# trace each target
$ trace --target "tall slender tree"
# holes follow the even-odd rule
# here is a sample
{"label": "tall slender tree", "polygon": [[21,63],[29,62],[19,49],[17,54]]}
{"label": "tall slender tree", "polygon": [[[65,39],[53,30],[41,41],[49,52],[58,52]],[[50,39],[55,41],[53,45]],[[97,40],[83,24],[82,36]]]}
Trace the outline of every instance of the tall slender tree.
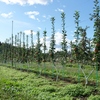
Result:
{"label": "tall slender tree", "polygon": [[63,12],[61,13],[62,23],[62,40],[61,44],[62,48],[62,54],[63,58],[62,56],[63,60],[62,58],[62,63],[63,65],[65,61],[66,64],[67,56],[67,45],[66,36],[67,36],[65,28],[65,13]]}
{"label": "tall slender tree", "polygon": [[20,37],[18,32],[17,35],[17,49],[18,47],[17,56],[17,62],[21,61],[20,60]]}
{"label": "tall slender tree", "polygon": [[31,62],[34,61],[34,48],[33,35],[33,30],[31,30],[31,56],[30,54],[31,58]]}
{"label": "tall slender tree", "polygon": [[36,55],[36,61],[37,61],[39,66],[40,66],[41,60],[41,48],[42,44],[40,42],[40,32],[38,30],[37,35],[37,42],[35,50],[36,50],[35,57]]}
{"label": "tall slender tree", "polygon": [[46,48],[47,50],[46,45],[46,35],[47,31],[45,30],[43,33],[44,38],[43,39],[43,61],[45,64],[46,60],[46,53],[45,55],[46,51]]}
{"label": "tall slender tree", "polygon": [[94,50],[95,55],[95,59],[98,65],[97,68],[98,69],[100,70],[100,11],[99,0],[94,0],[94,8],[93,6],[94,11],[93,9],[93,14],[91,14],[91,18],[89,19],[94,20],[94,36],[93,40],[95,45],[95,52]]}
{"label": "tall slender tree", "polygon": [[15,46],[14,51],[14,55],[15,63],[14,61],[16,67],[17,57],[16,58],[17,54],[17,35],[15,35]]}
{"label": "tall slender tree", "polygon": [[80,25],[79,27],[79,22],[80,20],[79,19],[80,15],[78,11],[75,11],[74,15],[75,21],[76,26],[75,35],[74,34],[76,44],[73,46],[75,46],[74,49],[76,57],[76,60],[79,61],[80,59],[79,54],[79,52],[80,54],[78,45],[79,43],[79,38],[80,34],[79,29]]}
{"label": "tall slender tree", "polygon": [[25,47],[25,33],[23,33],[23,44],[22,57],[22,62],[25,63],[26,62],[25,55],[25,50],[26,52]]}
{"label": "tall slender tree", "polygon": [[51,59],[54,65],[55,58],[54,60],[55,48],[55,29],[54,24],[55,18],[53,17],[51,18],[52,30],[52,34],[50,44],[50,53]]}
{"label": "tall slender tree", "polygon": [[20,41],[20,48],[19,46],[20,52],[19,51],[20,56],[19,54],[20,58],[20,62],[22,62],[22,32],[20,32],[20,38],[19,43]]}
{"label": "tall slender tree", "polygon": [[27,64],[29,60],[28,57],[29,59],[29,48],[28,50],[29,44],[28,45],[29,38],[28,40],[29,36],[27,34],[26,37],[26,57],[25,57],[27,60]]}
{"label": "tall slender tree", "polygon": [[53,17],[51,18],[52,30],[52,34],[50,44],[50,54],[53,65],[54,69],[55,67],[56,73],[56,82],[58,79],[58,71],[57,67],[55,63],[55,25],[54,27],[55,18]]}
{"label": "tall slender tree", "polygon": [[12,37],[12,41],[11,52],[11,58],[12,68],[13,66],[13,20],[12,22],[12,35],[11,39]]}
{"label": "tall slender tree", "polygon": [[82,63],[86,63],[84,62],[88,61],[89,56],[88,45],[87,32],[85,31],[89,28],[87,26],[85,29],[81,27],[79,29],[80,33],[80,37],[81,37],[79,44],[80,51],[81,55],[80,59]]}

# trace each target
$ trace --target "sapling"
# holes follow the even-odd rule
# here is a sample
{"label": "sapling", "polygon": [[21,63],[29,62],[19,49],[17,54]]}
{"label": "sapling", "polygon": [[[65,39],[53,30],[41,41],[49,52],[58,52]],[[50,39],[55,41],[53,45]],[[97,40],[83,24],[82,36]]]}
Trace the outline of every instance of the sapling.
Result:
{"label": "sapling", "polygon": [[11,36],[12,40],[11,46],[12,44],[11,49],[11,64],[13,68],[13,20],[12,22],[12,38]]}
{"label": "sapling", "polygon": [[27,34],[26,37],[26,56],[25,56],[27,60],[27,66],[29,69],[29,47],[28,49],[29,46],[28,41],[29,43],[29,38],[28,40],[29,36]]}
{"label": "sapling", "polygon": [[20,56],[19,52],[20,52],[19,46],[20,48],[19,39],[20,41],[19,33],[17,33],[17,49],[18,47],[17,54],[17,62],[19,62]]}
{"label": "sapling", "polygon": [[46,49],[47,51],[46,44],[46,35],[47,31],[45,31],[47,30],[43,31],[43,37],[44,35],[43,40],[43,58],[44,68],[45,68],[46,56]]}
{"label": "sapling", "polygon": [[93,14],[92,14],[90,19],[93,20],[94,20],[94,34],[93,41],[95,45],[94,55],[96,60],[97,66],[97,70],[99,70],[100,68],[100,10],[99,1],[98,0],[94,0],[94,9],[93,7],[94,11],[93,9]]}
{"label": "sapling", "polygon": [[26,62],[25,53],[25,33],[23,33],[23,43],[22,56],[22,63],[25,63]]}
{"label": "sapling", "polygon": [[100,5],[99,7],[100,3],[99,5],[99,0],[94,0],[93,14],[91,14],[91,16],[90,20],[94,20],[94,34],[93,41],[95,45],[94,56],[96,64],[96,71],[97,83],[98,85],[98,70],[100,70]]}
{"label": "sapling", "polygon": [[55,29],[54,24],[55,18],[53,17],[51,18],[52,28],[52,34],[50,44],[50,55],[53,65],[54,69],[55,68],[57,76],[56,77],[56,82],[58,79],[58,71],[55,64]]}
{"label": "sapling", "polygon": [[[61,44],[62,48],[62,56],[61,63],[63,67],[64,68],[66,64],[67,58],[67,45],[66,36],[67,36],[65,28],[65,13],[63,12],[61,13],[62,23],[62,40]],[[63,68],[63,70],[64,70],[64,69]],[[64,72],[63,71],[63,73],[64,73]]]}
{"label": "sapling", "polygon": [[34,48],[33,35],[33,30],[31,30],[31,56],[30,54],[31,58],[31,63],[34,62]]}
{"label": "sapling", "polygon": [[51,18],[52,28],[52,34],[50,44],[50,56],[52,60],[53,65],[55,60],[54,59],[55,47],[55,29],[54,24],[55,18],[53,17]]}
{"label": "sapling", "polygon": [[22,36],[22,32],[18,33],[18,42],[19,42],[18,46],[19,50],[19,55],[18,53],[19,57],[18,59],[19,61],[19,69],[21,67],[22,57],[22,52],[21,48]]}
{"label": "sapling", "polygon": [[17,56],[16,58],[17,54],[17,35],[15,35],[15,43],[14,56],[15,60],[14,64],[15,62],[15,66],[16,68]]}
{"label": "sapling", "polygon": [[75,19],[76,28],[74,38],[75,36],[75,40],[76,44],[74,46],[74,51],[76,56],[76,60],[79,62],[80,59],[79,54],[80,54],[78,45],[79,43],[80,36],[79,27],[80,29],[79,23],[79,19],[80,15],[78,11],[75,11],[74,15]]}
{"label": "sapling", "polygon": [[86,60],[87,62],[89,58],[88,48],[88,44],[87,46],[88,42],[86,34],[87,35],[86,29],[87,31],[88,27],[84,28],[80,27],[79,29],[80,33],[80,37],[81,37],[79,44],[80,51],[81,55],[80,59],[83,64],[86,64]]}
{"label": "sapling", "polygon": [[40,76],[41,74],[41,70],[42,72],[41,68],[41,64],[40,66],[42,58],[41,57],[41,48],[42,44],[40,42],[40,32],[38,30],[37,34],[37,38],[36,51],[35,55],[37,63],[38,63],[39,70],[40,72]]}
{"label": "sapling", "polygon": [[11,41],[12,39],[11,48],[11,64],[13,68],[13,33],[12,36]]}
{"label": "sapling", "polygon": [[20,57],[20,63],[22,63],[22,32],[20,32],[20,53],[19,51]]}
{"label": "sapling", "polygon": [[74,46],[74,50],[76,58],[76,60],[78,63],[78,81],[80,81],[80,75],[79,77],[80,71],[80,67],[79,63],[80,59],[80,54],[81,56],[79,49],[79,45],[78,47],[79,43],[79,37],[80,39],[79,35],[80,37],[79,26],[80,28],[79,23],[80,20],[79,19],[80,15],[78,11],[75,11],[74,15],[76,27],[76,29],[74,33],[76,34],[74,35],[76,44]]}

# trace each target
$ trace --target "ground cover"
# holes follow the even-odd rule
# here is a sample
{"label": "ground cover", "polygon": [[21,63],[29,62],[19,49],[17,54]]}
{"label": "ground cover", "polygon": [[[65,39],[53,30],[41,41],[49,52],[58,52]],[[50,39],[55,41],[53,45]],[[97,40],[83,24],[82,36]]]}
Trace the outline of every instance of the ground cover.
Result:
{"label": "ground cover", "polygon": [[6,67],[1,66],[0,69],[0,96],[1,100],[100,100],[100,93],[99,89],[100,87],[91,86],[87,86],[87,88],[80,83],[73,83],[70,81],[67,82],[67,79],[66,81],[60,80],[56,81],[49,77],[45,77],[41,74],[32,72],[31,71],[29,72],[26,70],[22,71],[21,69],[19,70],[14,69]]}

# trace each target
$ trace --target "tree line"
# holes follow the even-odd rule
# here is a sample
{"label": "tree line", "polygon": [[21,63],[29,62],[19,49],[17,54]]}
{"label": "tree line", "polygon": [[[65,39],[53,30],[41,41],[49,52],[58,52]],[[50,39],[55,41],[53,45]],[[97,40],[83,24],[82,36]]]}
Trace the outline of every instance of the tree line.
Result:
{"label": "tree line", "polygon": [[[67,62],[74,63],[76,62],[86,64],[90,64],[94,61],[97,65],[97,69],[100,69],[100,9],[99,2],[98,0],[94,0],[93,14],[90,14],[90,20],[94,22],[94,34],[93,39],[88,38],[87,35],[87,29],[90,28],[86,26],[84,29],[81,25],[80,27],[80,13],[77,11],[76,10],[73,17],[74,17],[76,31],[74,33],[75,42],[71,41],[70,44],[70,51],[68,51],[68,43],[66,39],[67,37],[67,32],[65,28],[65,19],[66,15],[63,11],[61,14],[62,26],[62,36],[61,47],[61,51],[57,51],[54,49],[56,49],[55,30],[55,19],[53,16],[51,19],[51,27],[52,33],[50,43],[50,47],[51,48],[47,48],[46,44],[46,40],[47,32],[45,29],[43,32],[43,42],[41,45],[40,38],[40,33],[41,32],[37,31],[37,42],[35,46],[34,42],[33,37],[33,32],[31,29],[31,35],[25,35],[25,33],[21,32],[16,34],[14,37],[13,33],[9,39],[6,39],[5,43],[1,43],[0,41],[0,61],[5,63],[10,62],[12,63],[12,67],[15,62],[19,62],[23,63],[28,62],[39,62],[37,63],[52,61],[53,64],[56,61],[58,61],[62,63],[62,64],[66,64]],[[29,45],[29,36],[31,38],[31,42]],[[41,46],[44,49],[42,50],[41,51]],[[47,50],[48,49],[48,52],[46,52]]]}

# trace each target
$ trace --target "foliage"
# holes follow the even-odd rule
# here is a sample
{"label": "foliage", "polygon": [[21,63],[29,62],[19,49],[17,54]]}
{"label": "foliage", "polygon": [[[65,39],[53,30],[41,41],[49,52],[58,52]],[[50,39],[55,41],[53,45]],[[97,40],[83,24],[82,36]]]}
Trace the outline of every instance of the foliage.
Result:
{"label": "foliage", "polygon": [[43,34],[44,38],[43,39],[43,62],[46,62],[46,49],[47,51],[46,43],[46,35],[47,31],[44,31]]}
{"label": "foliage", "polygon": [[37,39],[36,50],[35,54],[36,60],[38,63],[39,65],[41,62],[41,58],[42,60],[41,53],[41,48],[42,44],[40,42],[40,34],[38,30],[37,35]]}
{"label": "foliage", "polygon": [[89,96],[92,91],[92,89],[88,88],[90,89],[88,89],[84,87],[80,84],[73,84],[69,85],[65,87],[64,88],[62,93],[60,93],[64,96],[65,95],[69,95],[73,97],[81,97],[84,96],[82,97]]}
{"label": "foliage", "polygon": [[62,48],[62,61],[61,61],[63,65],[65,63],[63,62],[67,60],[67,45],[66,36],[67,36],[65,28],[65,13],[63,12],[61,13],[62,23],[62,40],[61,44]]}
{"label": "foliage", "polygon": [[96,96],[92,95],[86,100],[100,100],[100,96],[98,95],[94,95]]}
{"label": "foliage", "polygon": [[94,54],[95,58],[95,59],[98,64],[97,67],[98,65],[98,69],[100,69],[99,64],[100,66],[100,10],[99,1],[98,0],[94,0],[93,14],[91,14],[91,18],[89,19],[94,20],[94,37],[93,38],[95,46],[95,52],[94,50],[95,56]]}
{"label": "foliage", "polygon": [[54,62],[54,58],[55,48],[55,29],[54,24],[55,18],[53,17],[51,18],[52,28],[52,34],[50,44],[50,56],[53,62]]}
{"label": "foliage", "polygon": [[80,53],[78,45],[79,43],[79,37],[80,39],[79,35],[80,37],[79,26],[80,28],[79,23],[79,19],[80,15],[78,11],[77,10],[74,14],[76,27],[76,31],[74,32],[75,34],[74,38],[75,36],[75,40],[76,44],[74,44],[74,50],[77,62],[78,61],[80,60],[80,54],[79,56]]}

